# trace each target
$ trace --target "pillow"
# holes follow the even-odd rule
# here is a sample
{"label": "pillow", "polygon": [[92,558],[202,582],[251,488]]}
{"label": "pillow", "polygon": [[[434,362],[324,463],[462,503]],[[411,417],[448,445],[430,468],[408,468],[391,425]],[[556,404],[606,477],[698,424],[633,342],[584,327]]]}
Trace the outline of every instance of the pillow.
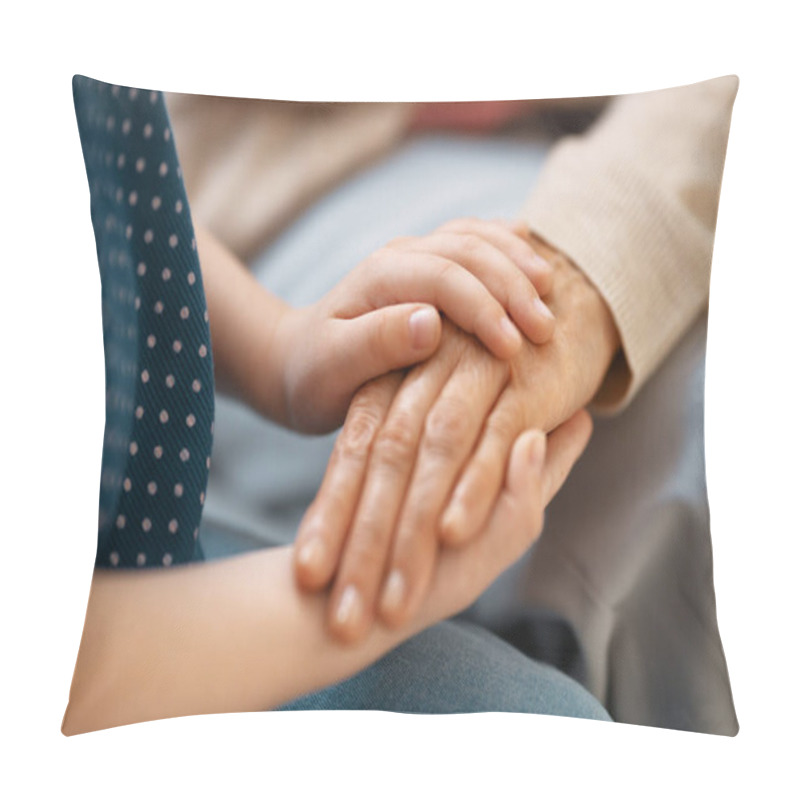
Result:
{"label": "pillow", "polygon": [[[622,348],[595,400],[595,435],[549,512],[540,542],[485,593],[465,615],[472,622],[500,637],[534,662],[549,665],[588,689],[616,721],[731,735],[738,729],[716,618],[703,452],[703,370],[710,261],[730,116],[738,80],[723,78],[695,85],[624,97],[502,103],[421,104],[312,104],[175,95],[166,98],[173,127],[159,125],[163,145],[176,144],[179,161],[159,161],[187,184],[171,201],[188,211],[250,265],[261,283],[293,304],[313,303],[371,251],[399,235],[423,235],[449,219],[463,216],[522,218],[532,231],[576,264],[605,298],[619,330]],[[192,339],[199,374],[174,373],[176,333],[154,334],[137,314],[123,361],[114,332],[128,334],[128,325],[115,325],[114,297],[131,309],[154,271],[144,257],[123,257],[126,216],[114,223],[117,239],[109,242],[101,202],[103,187],[92,183],[91,157],[135,180],[146,173],[128,135],[153,123],[122,115],[114,119],[118,148],[107,165],[81,127],[102,276],[108,396],[98,568],[168,566],[202,557],[194,545],[196,529],[208,559],[289,543],[318,486],[334,441],[331,436],[312,440],[286,432],[229,398],[213,398],[208,327],[200,324]],[[207,320],[195,252],[182,250],[177,268],[161,263],[175,254],[171,236],[192,243],[191,229],[150,231],[145,223],[138,248],[158,246],[156,274],[171,273],[163,285],[193,288],[196,308],[174,298],[178,321]],[[182,432],[206,435],[205,444],[172,441],[169,462],[157,437],[162,414],[195,421]],[[139,493],[126,492],[124,482],[141,440],[158,475],[138,479]],[[204,466],[191,478],[197,524],[177,518],[185,464]],[[125,187],[121,203],[110,189],[104,199],[132,215],[161,194]],[[152,96],[148,91],[86,83],[85,87],[134,104]],[[135,395],[153,387],[142,375],[161,383],[152,409]],[[151,539],[156,528],[165,540],[192,531],[181,550]],[[212,419],[214,423],[214,465],[205,485]],[[148,294],[153,321],[167,302]],[[123,537],[130,519],[139,519],[134,543]],[[173,344],[159,360],[151,338]],[[81,116],[80,80],[76,79],[76,106]],[[178,411],[159,401],[178,397]],[[114,251],[116,273],[103,257]],[[128,547],[107,544],[112,533]]]}

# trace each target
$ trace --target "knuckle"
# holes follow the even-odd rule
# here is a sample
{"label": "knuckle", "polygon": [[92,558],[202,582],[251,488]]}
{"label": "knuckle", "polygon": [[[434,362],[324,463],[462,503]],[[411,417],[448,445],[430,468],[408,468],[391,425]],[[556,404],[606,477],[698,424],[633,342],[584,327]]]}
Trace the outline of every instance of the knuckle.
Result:
{"label": "knuckle", "polygon": [[430,259],[430,265],[432,270],[436,269],[436,276],[441,283],[447,283],[456,278],[458,271],[462,268],[456,263],[447,258],[435,257]]}
{"label": "knuckle", "polygon": [[484,240],[479,236],[471,232],[465,232],[459,236],[459,250],[462,255],[469,257],[473,257],[484,250],[485,244]]}
{"label": "knuckle", "polygon": [[390,382],[388,376],[383,376],[372,380],[363,385],[356,393],[351,402],[350,409],[353,414],[363,412],[376,415],[376,420],[379,415],[377,409],[383,406],[385,402],[385,395],[387,387]]}
{"label": "knuckle", "polygon": [[382,464],[391,468],[399,469],[410,462],[416,449],[416,437],[410,421],[405,415],[398,415],[392,417],[384,426],[378,435],[375,444],[375,455]]}
{"label": "knuckle", "polygon": [[392,241],[374,251],[367,260],[361,263],[358,267],[373,273],[379,271],[383,272],[391,268],[397,262],[400,246],[392,246]]}
{"label": "knuckle", "polygon": [[508,385],[512,375],[512,368],[508,362],[497,359],[487,352],[485,348],[476,338],[467,342],[464,349],[458,366],[460,379],[464,381],[465,396],[458,398],[458,402],[463,407],[464,413],[468,413],[474,405],[478,397],[484,398],[481,402],[494,402],[500,397],[503,390]]}
{"label": "knuckle", "polygon": [[378,427],[378,419],[376,414],[367,408],[351,407],[351,412],[336,442],[336,448],[340,457],[349,460],[363,460],[369,452]]}
{"label": "knuckle", "polygon": [[522,421],[517,411],[516,405],[509,404],[507,406],[496,409],[486,422],[486,434],[493,439],[508,443],[511,443],[521,429]]}
{"label": "knuckle", "polygon": [[454,458],[461,449],[469,431],[469,421],[468,406],[463,400],[455,398],[449,398],[442,401],[432,410],[425,423],[424,440],[426,449],[446,459]]}

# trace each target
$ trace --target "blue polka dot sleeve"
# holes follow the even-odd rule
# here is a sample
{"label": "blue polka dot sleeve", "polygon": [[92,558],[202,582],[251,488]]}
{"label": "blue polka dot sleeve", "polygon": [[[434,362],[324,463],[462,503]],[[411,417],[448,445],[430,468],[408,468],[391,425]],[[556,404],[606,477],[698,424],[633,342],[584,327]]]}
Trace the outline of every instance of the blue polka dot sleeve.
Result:
{"label": "blue polka dot sleeve", "polygon": [[97,567],[165,567],[202,558],[198,533],[210,465],[214,411],[213,370],[208,316],[192,223],[163,94],[111,85],[76,75],[73,81],[74,102],[91,195],[91,215],[101,276],[106,383],[106,418],[101,475]]}

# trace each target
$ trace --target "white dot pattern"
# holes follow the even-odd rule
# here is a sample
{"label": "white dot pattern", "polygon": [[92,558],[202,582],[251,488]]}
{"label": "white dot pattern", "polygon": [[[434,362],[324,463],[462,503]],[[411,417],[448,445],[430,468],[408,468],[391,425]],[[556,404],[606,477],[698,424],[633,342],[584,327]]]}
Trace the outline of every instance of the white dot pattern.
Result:
{"label": "white dot pattern", "polygon": [[97,565],[109,567],[165,567],[202,557],[197,536],[207,480],[213,425],[213,372],[207,314],[191,218],[162,94],[103,84],[77,75],[72,86],[92,202],[92,216],[103,288],[103,318],[107,385]]}

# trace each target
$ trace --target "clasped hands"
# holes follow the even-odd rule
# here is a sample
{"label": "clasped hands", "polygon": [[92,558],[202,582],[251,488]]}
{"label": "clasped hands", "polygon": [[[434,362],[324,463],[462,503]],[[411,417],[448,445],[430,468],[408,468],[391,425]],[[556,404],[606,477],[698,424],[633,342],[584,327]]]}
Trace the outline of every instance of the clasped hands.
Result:
{"label": "clasped hands", "polygon": [[[377,617],[391,628],[433,623],[466,607],[535,540],[541,529],[544,508],[563,482],[588,441],[592,423],[583,408],[597,391],[620,343],[615,326],[602,297],[575,266],[541,241],[534,242],[523,228],[464,219],[439,230],[437,247],[455,232],[468,237],[471,272],[493,296],[495,304],[478,295],[477,281],[465,281],[457,290],[434,281],[422,299],[438,306],[452,319],[430,329],[427,345],[438,343],[434,355],[406,372],[396,370],[410,362],[407,352],[388,374],[369,380],[352,396],[352,376],[320,411],[320,393],[314,394],[314,359],[300,359],[306,374],[295,378],[294,426],[317,431],[338,423],[343,407],[349,409],[320,489],[301,524],[293,553],[297,582],[304,591],[329,590],[327,622],[332,633],[345,643],[362,640]],[[419,283],[431,275],[431,263],[406,279]],[[515,333],[503,310],[507,309],[526,337]],[[348,310],[348,318],[370,314],[368,307]],[[546,295],[552,315],[543,310],[538,295]],[[414,240],[401,240],[394,246],[415,248]],[[384,352],[389,345],[379,340],[373,352]],[[356,366],[342,362],[341,369],[352,373]],[[387,322],[383,334],[391,339],[391,325]],[[312,397],[310,407],[298,398]]]}

